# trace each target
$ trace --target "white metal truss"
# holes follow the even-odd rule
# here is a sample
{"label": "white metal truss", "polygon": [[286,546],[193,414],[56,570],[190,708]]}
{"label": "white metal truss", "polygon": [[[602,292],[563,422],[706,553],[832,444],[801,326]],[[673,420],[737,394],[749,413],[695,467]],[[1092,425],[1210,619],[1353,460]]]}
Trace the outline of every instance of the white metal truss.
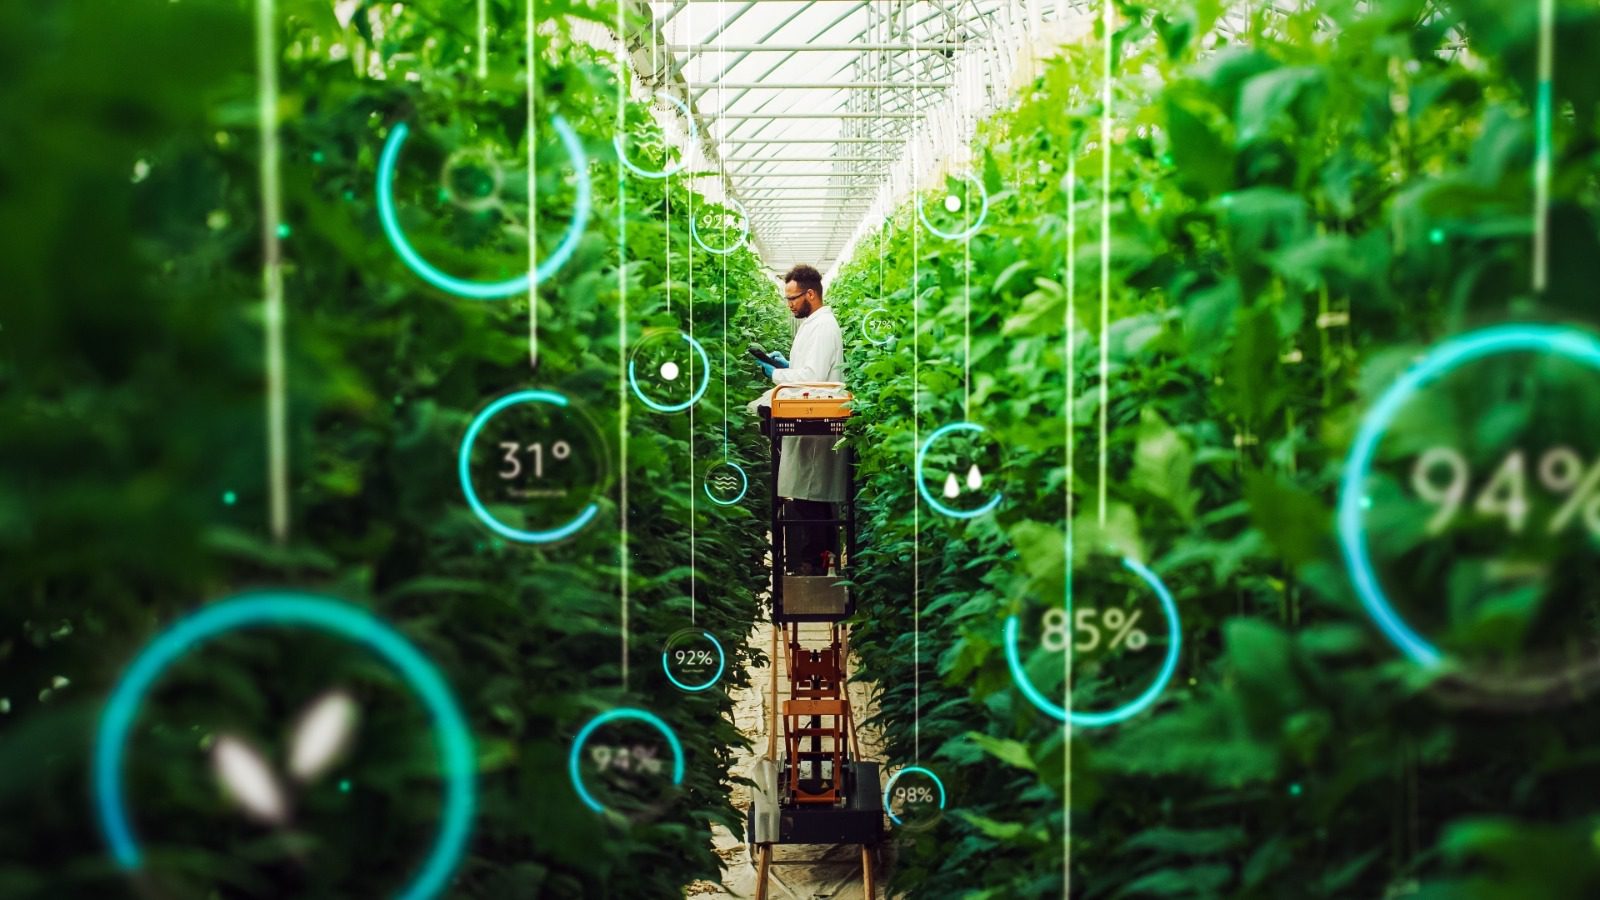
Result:
{"label": "white metal truss", "polygon": [[[1002,100],[1009,78],[1011,33],[1041,21],[1079,15],[1099,0],[649,0],[633,0],[649,27],[623,37],[644,92],[664,91],[690,106],[703,141],[696,158],[708,162],[719,194],[735,198],[748,210],[753,244],[774,269],[795,261],[798,252],[824,272],[834,267],[893,183],[913,140],[950,130],[957,95],[985,91]],[[941,161],[929,158],[922,165],[935,168]],[[783,258],[766,251],[783,247]]]}
{"label": "white metal truss", "polygon": [[[1104,0],[624,0],[644,27],[624,37],[642,96],[661,90],[690,108],[701,143],[691,151],[697,187],[712,197],[732,197],[749,209],[752,243],[771,268],[781,263],[767,248],[785,248],[783,263],[799,251],[825,273],[912,193],[967,165],[966,144],[979,118],[1006,102],[1034,60],[1096,14]],[[1279,14],[1274,0],[1262,0],[1256,15]],[[1245,22],[1229,20],[1223,30],[1241,29]],[[658,103],[659,114],[669,117],[675,112]]]}

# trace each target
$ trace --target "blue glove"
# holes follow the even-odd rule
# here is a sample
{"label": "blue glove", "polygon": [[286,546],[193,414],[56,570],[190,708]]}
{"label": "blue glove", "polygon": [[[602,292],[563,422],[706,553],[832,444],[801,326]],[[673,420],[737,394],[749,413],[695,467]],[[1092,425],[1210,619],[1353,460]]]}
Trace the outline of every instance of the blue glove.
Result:
{"label": "blue glove", "polygon": [[771,379],[776,368],[789,368],[789,361],[780,353],[773,353],[768,356],[780,364],[775,366],[762,362],[758,362],[766,378]]}

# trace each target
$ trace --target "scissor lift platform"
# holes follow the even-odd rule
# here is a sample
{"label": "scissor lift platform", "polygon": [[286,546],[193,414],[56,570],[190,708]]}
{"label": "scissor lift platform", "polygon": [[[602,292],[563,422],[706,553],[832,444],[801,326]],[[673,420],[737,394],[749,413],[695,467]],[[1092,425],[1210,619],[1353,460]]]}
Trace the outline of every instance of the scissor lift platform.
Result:
{"label": "scissor lift platform", "polygon": [[[845,500],[831,518],[786,518],[777,487],[784,437],[842,437],[850,415],[850,395],[837,384],[780,385],[773,393],[771,412],[762,425],[772,444],[770,491],[773,545],[772,613],[773,617],[772,666],[768,752],[752,774],[756,786],[746,830],[758,860],[756,900],[766,900],[774,844],[859,844],[865,896],[875,898],[872,851],[882,842],[884,828],[879,763],[862,761],[848,691],[848,628],[842,622],[855,611],[854,595],[848,584],[848,571],[855,558],[854,459],[845,447],[847,473]],[[842,554],[836,554],[830,574],[789,573],[785,558],[790,528],[825,526],[843,529]],[[826,637],[819,647],[802,639],[802,624],[813,625],[806,638],[816,638],[815,624],[826,624]],[[780,633],[787,695],[779,699]],[[780,720],[783,743],[779,753]]]}
{"label": "scissor lift platform", "polygon": [[[881,776],[879,763],[857,760],[845,764],[843,768],[846,786],[844,804],[825,807],[802,805],[778,809],[774,844],[857,844],[872,847],[881,842],[883,835],[883,812],[881,802]],[[757,834],[757,804],[753,804],[747,815],[748,834]],[[777,792],[781,796],[787,789],[787,773],[780,771],[777,778]]]}

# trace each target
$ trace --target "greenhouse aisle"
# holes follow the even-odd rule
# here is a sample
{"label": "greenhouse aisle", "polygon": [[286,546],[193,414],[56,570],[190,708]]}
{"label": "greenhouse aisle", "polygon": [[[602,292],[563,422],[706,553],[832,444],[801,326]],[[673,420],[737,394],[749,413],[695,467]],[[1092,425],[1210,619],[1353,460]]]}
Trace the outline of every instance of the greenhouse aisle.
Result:
{"label": "greenhouse aisle", "polygon": [[[0,762],[0,898],[583,900],[758,897],[748,840],[772,861],[770,900],[1390,900],[1596,900],[1600,874],[1600,0],[62,0],[0,5],[0,12]],[[812,623],[803,656],[768,658],[778,619],[842,621],[852,683]],[[794,767],[771,765],[775,688]]]}
{"label": "greenhouse aisle", "polygon": [[[838,865],[777,865],[772,883],[773,898],[827,898],[831,900],[865,900],[860,875],[858,846],[836,845],[832,847],[794,846],[776,848],[776,860],[837,859]],[[772,667],[753,665],[747,669],[749,686],[733,693],[735,724],[751,743],[731,771],[742,775],[766,752]],[[756,878],[743,837],[717,825],[713,827],[716,852],[723,862],[721,884],[699,881],[687,887],[686,896],[697,898],[754,898]],[[850,699],[859,723],[877,712],[873,684],[859,681],[849,684]],[[748,652],[766,654],[771,647],[772,623],[758,623],[747,644]],[[881,758],[882,738],[873,728],[862,728],[858,734],[865,759]],[[743,815],[751,803],[749,786],[736,782],[731,789],[731,802]],[[802,639],[811,644],[826,630],[826,625],[802,625]],[[781,685],[787,674],[780,654],[777,676]],[[878,874],[886,879],[887,870]]]}

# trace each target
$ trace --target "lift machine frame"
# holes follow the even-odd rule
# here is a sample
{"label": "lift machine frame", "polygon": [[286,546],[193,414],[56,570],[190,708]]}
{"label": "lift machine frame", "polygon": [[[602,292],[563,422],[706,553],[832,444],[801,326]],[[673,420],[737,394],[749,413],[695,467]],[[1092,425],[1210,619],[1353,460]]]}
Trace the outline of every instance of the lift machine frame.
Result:
{"label": "lift machine frame", "polygon": [[[850,417],[850,396],[839,383],[783,384],[773,390],[770,415],[763,415],[762,428],[772,441],[769,498],[771,505],[773,630],[767,755],[755,768],[756,789],[746,825],[757,864],[757,900],[766,900],[771,865],[789,863],[772,858],[775,844],[859,844],[865,896],[875,898],[873,857],[884,836],[879,763],[862,759],[848,691],[849,635],[844,620],[855,611],[855,597],[846,580],[856,558],[854,454],[846,446],[846,497],[833,518],[784,518],[777,485],[784,438],[805,436],[842,437]],[[843,537],[831,574],[786,573],[789,530],[804,526],[829,526],[842,529]],[[806,646],[799,627],[804,623],[827,623],[827,636],[822,646]],[[780,704],[777,668],[780,639],[787,674],[786,693]],[[777,747],[781,719],[782,748]]]}

